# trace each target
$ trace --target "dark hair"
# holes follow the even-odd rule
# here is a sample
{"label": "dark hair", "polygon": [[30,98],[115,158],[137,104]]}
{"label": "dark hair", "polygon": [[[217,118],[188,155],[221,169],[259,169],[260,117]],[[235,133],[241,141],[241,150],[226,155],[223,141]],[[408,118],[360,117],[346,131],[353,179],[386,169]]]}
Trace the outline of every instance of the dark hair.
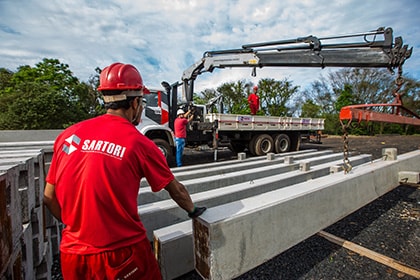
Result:
{"label": "dark hair", "polygon": [[[137,97],[134,96],[130,96],[125,100],[117,101],[105,103],[104,104],[105,109],[112,109],[114,110],[122,108],[125,109],[129,109],[130,106],[132,101]],[[122,94],[123,91],[117,90],[105,90],[101,92],[103,93],[101,94],[109,96],[112,95],[117,95]]]}

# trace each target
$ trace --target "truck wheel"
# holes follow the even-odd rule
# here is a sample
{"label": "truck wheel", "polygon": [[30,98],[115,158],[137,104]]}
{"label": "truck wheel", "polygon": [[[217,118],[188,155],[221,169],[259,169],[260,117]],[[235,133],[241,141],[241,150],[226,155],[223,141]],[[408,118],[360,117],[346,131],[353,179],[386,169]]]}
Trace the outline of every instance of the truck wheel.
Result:
{"label": "truck wheel", "polygon": [[260,134],[262,135],[258,135],[255,140],[255,154],[258,156],[264,155],[273,151],[274,147],[274,142],[271,136],[267,134]]}
{"label": "truck wheel", "polygon": [[169,143],[166,141],[162,139],[153,139],[153,141],[159,149],[163,154],[167,160],[169,162],[172,157],[172,154]]}
{"label": "truck wheel", "polygon": [[274,140],[274,149],[276,153],[282,153],[290,151],[291,147],[291,142],[289,136],[285,134],[280,134],[276,136]]}
{"label": "truck wheel", "polygon": [[248,150],[250,154],[254,156],[256,155],[255,150],[255,144],[256,138],[259,136],[257,135],[256,135],[252,137],[248,144]]}

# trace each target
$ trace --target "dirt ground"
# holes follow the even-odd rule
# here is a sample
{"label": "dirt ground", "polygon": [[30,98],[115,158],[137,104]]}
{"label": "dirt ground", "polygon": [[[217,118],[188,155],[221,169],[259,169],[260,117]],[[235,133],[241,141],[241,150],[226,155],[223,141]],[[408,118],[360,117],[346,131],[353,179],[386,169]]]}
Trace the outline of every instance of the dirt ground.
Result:
{"label": "dirt ground", "polygon": [[[378,159],[382,157],[382,148],[397,148],[397,154],[403,154],[415,150],[420,149],[420,135],[403,136],[399,135],[379,135],[377,136],[349,136],[348,143],[349,152],[351,155],[366,154],[371,154],[373,159]],[[302,143],[300,149],[303,150],[308,149],[327,150],[331,150],[334,152],[343,152],[344,147],[344,143],[341,136],[331,136],[327,135],[322,138],[322,144],[318,144]],[[184,153],[183,160],[183,165],[191,165],[215,161],[214,151],[210,150],[204,151],[200,151],[192,149],[186,149]],[[237,155],[227,149],[217,151],[217,161],[236,159]]]}

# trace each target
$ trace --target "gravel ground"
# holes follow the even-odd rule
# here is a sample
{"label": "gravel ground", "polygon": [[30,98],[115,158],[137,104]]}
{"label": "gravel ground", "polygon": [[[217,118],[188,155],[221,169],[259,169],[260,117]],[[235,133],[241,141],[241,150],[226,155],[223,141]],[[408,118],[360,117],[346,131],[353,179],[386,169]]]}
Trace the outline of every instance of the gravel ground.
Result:
{"label": "gravel ground", "polygon": [[[390,192],[326,229],[325,231],[384,255],[420,271],[420,186],[400,185]],[[309,279],[347,279],[351,280],[364,279],[409,280],[417,278],[398,271],[332,243],[319,236],[315,235],[302,242],[254,269],[240,276],[236,280]],[[351,154],[360,154],[365,153],[372,154],[373,159],[381,158],[382,148],[396,147],[399,155],[420,148],[420,136],[379,136],[377,137],[352,137],[348,140]],[[320,150],[331,149],[335,152],[342,152],[343,143],[340,137],[326,137],[321,145],[303,144],[302,149],[316,149]],[[205,153],[187,149],[184,159],[185,165],[196,164],[213,160],[213,152]],[[61,280],[59,264],[57,258],[54,262],[52,279]],[[200,280],[201,278],[196,272],[192,272],[178,278],[177,280]],[[231,159],[235,156],[229,151],[220,151],[218,155],[219,160]]]}

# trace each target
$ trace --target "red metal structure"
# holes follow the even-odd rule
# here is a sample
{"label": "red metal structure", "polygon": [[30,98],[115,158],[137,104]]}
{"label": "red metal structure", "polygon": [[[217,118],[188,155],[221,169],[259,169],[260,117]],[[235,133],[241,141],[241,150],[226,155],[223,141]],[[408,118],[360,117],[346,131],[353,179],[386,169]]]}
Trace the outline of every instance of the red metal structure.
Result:
{"label": "red metal structure", "polygon": [[[394,93],[395,97],[393,103],[387,104],[370,104],[352,105],[343,107],[340,112],[340,121],[351,121],[355,120],[359,122],[364,121],[368,121],[391,123],[404,124],[409,125],[420,126],[420,116],[408,109],[404,107],[401,98],[402,94],[398,93]],[[384,113],[371,110],[376,107],[391,107],[391,113]]]}

